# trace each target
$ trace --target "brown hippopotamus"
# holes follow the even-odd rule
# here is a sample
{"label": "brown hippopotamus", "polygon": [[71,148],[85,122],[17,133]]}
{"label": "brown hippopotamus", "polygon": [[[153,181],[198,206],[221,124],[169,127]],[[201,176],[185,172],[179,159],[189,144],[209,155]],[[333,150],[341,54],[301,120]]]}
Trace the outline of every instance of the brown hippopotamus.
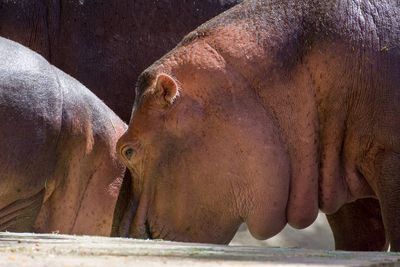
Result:
{"label": "brown hippopotamus", "polygon": [[120,235],[200,242],[228,243],[241,223],[246,222],[251,233],[261,240],[277,234],[287,223],[297,228],[304,228],[314,221],[319,209],[327,213],[334,235],[337,249],[360,250],[384,250],[390,245],[392,251],[400,251],[400,32],[400,7],[396,1],[354,1],[312,0],[292,1],[248,0],[204,24],[185,37],[178,46],[143,72],[138,80],[133,111],[128,130],[118,142],[117,151],[133,176],[131,198],[125,200],[126,217],[120,222]]}
{"label": "brown hippopotamus", "polygon": [[125,123],[91,92],[77,81],[50,64],[38,54],[10,40],[0,38],[0,149],[2,153],[0,157],[0,231],[20,231],[51,232],[55,231],[71,234],[110,235],[113,214],[119,191],[125,172],[125,167],[118,159],[115,149],[116,141],[126,129]]}
{"label": "brown hippopotamus", "polygon": [[0,0],[0,36],[16,41],[30,48],[44,56],[49,62],[74,77],[90,89],[124,120],[128,122],[131,111],[131,102],[134,97],[134,85],[139,74],[153,62],[175,46],[182,38],[186,34],[202,23],[243,0],[176,0],[172,1],[164,0],[153,1],[145,0],[120,0],[116,1],[100,0],[91,1],[79,0],[58,0],[54,1],[40,0],[20,0],[16,1]]}

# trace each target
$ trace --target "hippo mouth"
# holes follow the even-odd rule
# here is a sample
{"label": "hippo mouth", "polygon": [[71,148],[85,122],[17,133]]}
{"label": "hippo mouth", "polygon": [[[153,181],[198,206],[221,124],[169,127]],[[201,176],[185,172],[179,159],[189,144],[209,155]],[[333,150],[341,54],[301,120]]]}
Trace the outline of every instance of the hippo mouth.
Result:
{"label": "hippo mouth", "polygon": [[139,204],[138,200],[132,198],[128,204],[128,205],[122,219],[118,224],[113,226],[117,228],[118,234],[112,236],[129,237],[143,239],[155,239],[159,238],[153,233],[149,220],[147,218],[140,227],[135,226],[135,218]]}
{"label": "hippo mouth", "polygon": [[176,241],[176,233],[171,236],[171,233],[166,225],[162,225],[162,226],[156,224],[152,224],[151,220],[147,219],[146,219],[144,223],[144,227],[142,232],[140,234],[140,238],[145,239],[159,240],[163,240]]}
{"label": "hippo mouth", "polygon": [[151,230],[150,224],[148,220],[146,220],[145,223],[145,230],[143,234],[143,239],[154,239],[156,238],[153,238],[153,234]]}

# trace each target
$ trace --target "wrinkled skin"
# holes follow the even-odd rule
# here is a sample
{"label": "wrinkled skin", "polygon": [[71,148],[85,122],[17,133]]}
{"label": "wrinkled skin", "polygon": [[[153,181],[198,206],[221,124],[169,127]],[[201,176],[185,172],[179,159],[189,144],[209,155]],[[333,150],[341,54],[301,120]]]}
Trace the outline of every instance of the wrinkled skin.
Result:
{"label": "wrinkled skin", "polygon": [[116,141],[126,129],[126,125],[100,100],[79,82],[51,65],[40,55],[10,40],[0,38],[0,113],[0,149],[2,153],[0,157],[0,188],[0,231],[36,232],[47,233],[56,231],[69,234],[110,235],[114,209],[125,172],[125,168],[118,159],[115,150]]}
{"label": "wrinkled skin", "polygon": [[46,58],[49,62],[75,78],[91,90],[125,121],[129,121],[134,93],[132,89],[140,73],[157,59],[170,50],[188,33],[200,24],[243,0],[160,0],[156,1],[142,0],[120,0],[116,1],[100,0],[57,0],[53,1],[43,0],[20,0],[16,1],[0,0],[0,36],[16,41],[34,50]]}
{"label": "wrinkled skin", "polygon": [[306,0],[296,2],[288,1],[249,0],[242,3],[198,28],[183,39],[177,47],[147,69],[140,77],[136,89],[137,93],[128,130],[118,142],[117,151],[133,175],[131,198],[125,200],[125,215],[120,222],[119,233],[123,235],[201,242],[228,243],[241,222],[246,222],[252,235],[262,239],[275,235],[288,223],[295,228],[304,228],[314,221],[319,209],[327,213],[334,232],[337,249],[380,250],[390,245],[393,251],[400,251],[400,104],[400,36],[398,30],[400,23],[400,9],[395,1],[328,1]]}

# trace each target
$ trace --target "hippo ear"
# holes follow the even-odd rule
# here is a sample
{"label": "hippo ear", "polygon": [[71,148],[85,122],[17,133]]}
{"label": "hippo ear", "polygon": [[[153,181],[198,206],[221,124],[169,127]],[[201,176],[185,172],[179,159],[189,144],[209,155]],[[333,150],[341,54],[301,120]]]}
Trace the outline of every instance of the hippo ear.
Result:
{"label": "hippo ear", "polygon": [[167,104],[172,104],[176,98],[179,94],[179,92],[177,84],[173,78],[166,74],[159,74],[157,78],[155,90],[156,94],[161,96],[165,102],[169,103]]}

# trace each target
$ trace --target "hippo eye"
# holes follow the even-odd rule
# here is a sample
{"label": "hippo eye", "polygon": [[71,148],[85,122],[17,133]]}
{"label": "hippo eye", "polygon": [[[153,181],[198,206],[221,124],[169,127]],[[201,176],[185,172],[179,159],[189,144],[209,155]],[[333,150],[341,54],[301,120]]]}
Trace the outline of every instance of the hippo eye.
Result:
{"label": "hippo eye", "polygon": [[131,148],[129,148],[124,151],[125,157],[129,160],[130,160],[134,152],[135,151]]}

